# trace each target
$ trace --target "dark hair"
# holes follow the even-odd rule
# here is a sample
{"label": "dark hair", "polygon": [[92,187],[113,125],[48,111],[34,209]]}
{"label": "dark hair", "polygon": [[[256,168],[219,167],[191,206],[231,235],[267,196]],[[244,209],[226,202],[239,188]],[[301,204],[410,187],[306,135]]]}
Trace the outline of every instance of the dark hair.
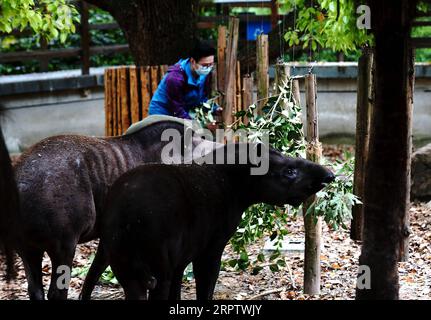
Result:
{"label": "dark hair", "polygon": [[216,49],[206,41],[196,41],[196,42],[192,51],[191,52],[190,57],[194,59],[197,63],[201,58],[211,56],[216,54]]}

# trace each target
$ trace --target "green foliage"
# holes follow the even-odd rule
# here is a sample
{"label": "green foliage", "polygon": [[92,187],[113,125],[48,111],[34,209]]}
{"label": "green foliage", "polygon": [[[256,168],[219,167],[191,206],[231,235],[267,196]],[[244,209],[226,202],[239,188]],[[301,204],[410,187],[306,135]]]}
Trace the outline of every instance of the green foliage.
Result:
{"label": "green foliage", "polygon": [[[300,107],[294,100],[292,94],[292,79],[282,87],[278,89],[282,92],[278,96],[270,98],[263,110],[262,115],[257,115],[255,111],[256,106],[252,105],[248,110],[237,113],[237,117],[247,116],[249,120],[248,125],[240,124],[237,128],[248,130],[250,141],[259,141],[265,133],[269,133],[269,141],[271,146],[281,151],[286,155],[295,157],[300,156],[304,157],[306,145],[303,132],[303,126]],[[237,258],[224,262],[224,266],[234,267],[244,270],[252,267],[252,273],[260,272],[263,263],[269,266],[272,271],[277,271],[284,263],[284,259],[281,255],[279,250],[275,250],[270,256],[268,261],[263,253],[258,254],[257,258],[251,259],[247,251],[247,245],[268,235],[276,248],[280,249],[284,236],[288,235],[287,224],[288,212],[292,212],[295,216],[302,208],[280,208],[265,204],[259,204],[249,208],[243,215],[242,220],[235,235],[231,239],[230,243],[235,253],[237,253]],[[313,206],[316,210],[314,212],[315,217],[322,216],[325,221],[334,228],[345,227],[344,222],[351,218],[351,206],[359,201],[352,193],[353,158],[349,158],[346,162],[327,163],[337,175],[343,176],[317,194],[317,200]]]}
{"label": "green foliage", "polygon": [[[71,276],[74,277],[79,277],[83,279],[85,278],[94,259],[94,254],[92,254],[89,258],[89,260],[87,264],[83,267],[77,267],[73,268]],[[108,266],[108,268],[104,271],[99,280],[99,281],[104,284],[119,285],[118,281],[115,277],[110,266]]]}
{"label": "green foliage", "polygon": [[363,45],[370,44],[372,39],[365,30],[357,28],[356,23],[357,17],[355,3],[353,0],[340,0],[340,7],[337,9],[337,1],[333,0],[316,0],[314,6],[307,6],[305,0],[281,0],[285,10],[289,12],[296,11],[297,17],[295,28],[289,28],[285,35],[285,39],[290,46],[297,45],[301,45],[304,49],[308,47],[315,52],[320,48],[327,48],[336,51],[341,51],[345,53],[354,52]]}
{"label": "green foliage", "polygon": [[[431,48],[419,48],[421,49],[416,49],[416,61],[419,62],[431,62]],[[414,27],[412,31],[412,37],[422,37],[427,38],[431,37],[431,27],[429,26],[422,26],[420,27]],[[430,21],[431,19],[429,18],[422,18],[421,21]]]}
{"label": "green foliage", "polygon": [[344,155],[345,161],[337,160],[335,163],[327,164],[331,166],[337,177],[337,183],[333,183],[317,193],[317,200],[307,210],[306,214],[310,214],[314,209],[314,215],[316,218],[320,216],[323,217],[324,221],[334,229],[338,229],[340,226],[346,229],[345,221],[352,219],[351,212],[352,206],[361,203],[358,197],[353,194],[353,184],[354,158],[349,152]]}
{"label": "green foliage", "polygon": [[190,263],[186,268],[183,273],[183,281],[187,281],[189,282],[193,280],[194,278],[193,267],[194,266]]}
{"label": "green foliage", "polygon": [[[41,48],[39,35],[35,34],[27,37],[19,37],[12,35],[2,36],[0,52],[10,52],[36,50]],[[111,30],[90,30],[92,46],[98,46],[118,44],[125,44],[127,42],[121,29],[115,29]],[[129,53],[121,54],[106,54],[92,55],[90,59],[92,67],[115,65],[128,65],[133,64],[133,59]],[[39,72],[39,63],[36,61],[22,61],[20,62],[8,63],[0,64],[0,74],[19,74],[35,72]],[[80,68],[80,59],[77,55],[76,57],[51,59],[49,62],[49,71],[75,69]],[[58,39],[51,39],[48,44],[48,49],[67,48],[75,48],[80,46],[80,35],[76,33],[71,33],[63,43]],[[105,11],[97,8],[93,8],[89,10],[89,22],[94,24],[99,23],[110,23],[115,21],[111,15]]]}
{"label": "green foliage", "polygon": [[73,5],[66,3],[66,0],[41,0],[37,1],[31,0],[0,0],[0,32],[10,33],[17,28],[22,32],[25,28],[29,27],[37,34],[49,40],[58,38],[63,43],[65,42],[68,34],[76,32],[74,21],[79,23],[78,13]]}
{"label": "green foliage", "polygon": [[207,124],[211,124],[215,122],[216,121],[212,112],[215,98],[211,99],[208,100],[208,101],[197,107],[193,109],[189,112],[192,117],[193,118],[197,121],[198,121],[202,128],[206,128]]}

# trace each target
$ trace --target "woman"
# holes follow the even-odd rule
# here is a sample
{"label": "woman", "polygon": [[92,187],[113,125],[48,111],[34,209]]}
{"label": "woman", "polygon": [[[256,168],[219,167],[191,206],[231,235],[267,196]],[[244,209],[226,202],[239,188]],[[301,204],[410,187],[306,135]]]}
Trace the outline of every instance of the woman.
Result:
{"label": "woman", "polygon": [[[149,115],[169,115],[185,119],[193,119],[189,112],[193,108],[198,106],[207,101],[211,91],[211,73],[214,63],[214,57],[216,50],[211,46],[203,42],[198,42],[192,52],[190,58],[182,59],[174,65],[169,67],[167,73],[160,83],[150,103],[149,110]],[[222,111],[218,106],[214,111]]]}

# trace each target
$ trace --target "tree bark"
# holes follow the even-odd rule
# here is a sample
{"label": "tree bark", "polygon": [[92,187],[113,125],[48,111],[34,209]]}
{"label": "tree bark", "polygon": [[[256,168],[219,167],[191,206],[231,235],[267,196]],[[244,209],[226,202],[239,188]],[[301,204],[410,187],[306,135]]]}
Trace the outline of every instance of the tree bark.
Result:
{"label": "tree bark", "polygon": [[[354,194],[359,197],[363,202],[364,188],[364,179],[366,158],[368,154],[369,136],[369,124],[371,107],[372,85],[372,76],[373,54],[370,48],[364,48],[362,55],[359,59],[358,66],[357,92],[356,119],[356,132],[355,155],[354,182]],[[352,209],[351,234],[351,239],[361,241],[363,228],[363,204],[356,204]]]}
{"label": "tree bark", "polygon": [[193,42],[195,38],[195,14],[198,0],[111,0],[88,0],[87,2],[97,6],[104,10],[108,11],[117,21],[124,33],[129,45],[131,53],[137,66],[153,65],[172,64],[178,61],[180,57],[187,57],[193,46]]}
{"label": "tree bark", "polygon": [[407,91],[410,29],[415,1],[399,0],[383,0],[379,1],[369,1],[373,18],[373,32],[375,36],[375,58],[376,62],[375,79],[375,103],[372,114],[369,147],[369,153],[365,171],[364,214],[363,244],[359,263],[369,267],[371,283],[371,288],[357,288],[357,299],[399,299],[399,283],[397,263],[399,257],[400,245],[404,238],[403,233],[403,224],[407,211],[408,179],[410,145],[409,136],[409,99]]}
{"label": "tree bark", "polygon": [[412,143],[412,127],[413,105],[414,92],[415,74],[415,49],[410,47],[408,66],[408,82],[407,86],[408,102],[408,112],[407,116],[408,120],[408,144],[407,161],[408,165],[407,178],[407,186],[406,209],[406,213],[403,220],[402,231],[402,237],[400,245],[399,261],[403,262],[408,261],[409,257],[409,237],[411,232],[410,229],[410,219],[409,215],[410,203],[411,181],[411,165]]}

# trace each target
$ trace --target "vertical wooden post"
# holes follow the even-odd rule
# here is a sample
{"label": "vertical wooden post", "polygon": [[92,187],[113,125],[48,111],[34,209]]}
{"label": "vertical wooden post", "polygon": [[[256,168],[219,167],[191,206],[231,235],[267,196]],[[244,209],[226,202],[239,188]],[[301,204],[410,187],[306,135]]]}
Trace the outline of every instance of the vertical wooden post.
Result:
{"label": "vertical wooden post", "polygon": [[150,73],[150,69],[147,65],[147,67],[140,67],[140,80],[141,88],[140,86],[141,92],[141,106],[140,119],[141,119],[145,118],[148,114],[149,110],[149,106],[151,99],[151,86]]}
{"label": "vertical wooden post", "polygon": [[225,26],[219,26],[218,29],[218,34],[217,57],[217,71],[218,91],[225,95],[225,86],[226,64],[226,49],[227,39],[226,35],[227,31]]}
{"label": "vertical wooden post", "polygon": [[278,7],[277,0],[271,0],[271,20],[272,30],[275,30],[277,26],[278,22]]}
{"label": "vertical wooden post", "polygon": [[[365,167],[367,155],[368,154],[370,122],[372,87],[372,77],[373,55],[370,49],[364,49],[363,53],[359,60],[358,65],[357,94],[356,127],[355,161],[354,178],[354,194],[363,201],[365,177]],[[362,240],[363,224],[363,204],[358,204],[352,207],[352,218],[350,235],[353,240]]]}
{"label": "vertical wooden post", "polygon": [[233,121],[233,114],[235,102],[236,80],[236,74],[237,52],[238,46],[239,24],[239,19],[237,18],[231,17],[229,23],[229,33],[227,50],[226,59],[226,68],[225,91],[225,95],[223,113],[223,119],[226,126],[232,125]]}
{"label": "vertical wooden post", "polygon": [[257,110],[259,114],[262,112],[262,108],[266,105],[269,92],[269,80],[268,71],[269,67],[268,46],[268,36],[263,34],[258,36],[256,49],[257,55],[257,68],[256,72],[257,76],[257,95],[258,103]]}
{"label": "vertical wooden post", "polygon": [[[48,72],[49,70],[49,58],[43,57],[42,56],[39,60],[39,67],[40,72]],[[43,50],[47,50],[48,48],[48,44],[47,40],[43,37],[42,37],[40,42],[42,51]]]}
{"label": "vertical wooden post", "polygon": [[117,69],[115,68],[110,68],[109,71],[111,78],[111,87],[110,91],[111,97],[111,105],[112,119],[111,136],[113,136],[117,135],[117,125],[118,121],[117,116],[117,107],[118,103],[117,98],[117,87],[118,89],[117,82]]}
{"label": "vertical wooden post", "polygon": [[236,65],[236,105],[235,112],[241,111],[242,109],[242,94],[241,75],[240,62],[238,61]]}
{"label": "vertical wooden post", "polygon": [[[248,75],[246,75],[243,79],[242,101],[242,109],[244,110],[248,110],[248,109],[253,103],[253,80],[252,76]],[[244,116],[242,121],[246,126],[248,123],[248,117]]]}
{"label": "vertical wooden post", "polygon": [[121,104],[120,108],[121,112],[121,129],[119,133],[120,134],[122,134],[127,130],[131,123],[130,122],[129,102],[128,95],[129,97],[128,88],[128,79],[127,74],[128,68],[126,67],[122,67],[119,69],[120,73],[120,86],[121,84],[120,92],[121,96],[120,97]]}
{"label": "vertical wooden post", "polygon": [[408,261],[409,257],[409,247],[410,225],[410,217],[409,212],[410,206],[411,178],[411,164],[412,142],[412,117],[414,97],[415,73],[415,49],[410,47],[408,57],[408,77],[407,88],[408,104],[406,113],[407,121],[407,128],[408,134],[406,156],[408,165],[407,176],[407,185],[406,206],[406,212],[403,218],[402,223],[402,235],[400,243],[399,261],[403,262]]}
{"label": "vertical wooden post", "polygon": [[292,91],[293,97],[295,104],[299,106],[301,104],[300,99],[300,87],[299,80],[293,80],[292,87]]}
{"label": "vertical wooden post", "polygon": [[112,97],[111,89],[112,91],[111,76],[111,70],[107,68],[104,73],[104,93],[105,99],[105,136],[112,136],[112,118],[113,112],[112,113],[113,108]]}
{"label": "vertical wooden post", "polygon": [[160,68],[160,81],[161,81],[167,72],[169,67],[168,65],[161,65]]}
{"label": "vertical wooden post", "polygon": [[140,120],[139,115],[139,99],[138,82],[137,69],[134,65],[129,68],[129,81],[130,103],[130,114],[131,124],[138,122]]}
{"label": "vertical wooden post", "polygon": [[[321,240],[322,224],[320,216],[316,224],[313,212],[306,214],[307,210],[315,200],[316,196],[311,196],[304,204],[305,249],[304,266],[304,293],[314,295],[320,293],[320,264]],[[308,159],[319,164],[322,154],[322,148],[318,138],[318,121],[316,99],[316,79],[314,74],[310,74],[305,78],[306,90],[307,134],[306,136],[308,143],[306,154]]]}
{"label": "vertical wooden post", "polygon": [[81,70],[83,75],[89,74],[90,66],[90,39],[89,24],[88,20],[89,18],[88,5],[85,1],[81,1],[81,24],[80,28],[81,42],[81,60],[82,66]]}
{"label": "vertical wooden post", "polygon": [[152,97],[155,93],[157,89],[158,83],[158,66],[152,66],[150,67],[151,85],[151,95]]}
{"label": "vertical wooden post", "polygon": [[[281,88],[282,88],[286,89],[286,85],[288,85],[290,74],[290,66],[286,63],[279,63],[276,65],[275,86],[275,91],[276,95],[281,93]],[[283,109],[287,109],[287,103],[288,102],[283,99],[280,100],[280,105]]]}

